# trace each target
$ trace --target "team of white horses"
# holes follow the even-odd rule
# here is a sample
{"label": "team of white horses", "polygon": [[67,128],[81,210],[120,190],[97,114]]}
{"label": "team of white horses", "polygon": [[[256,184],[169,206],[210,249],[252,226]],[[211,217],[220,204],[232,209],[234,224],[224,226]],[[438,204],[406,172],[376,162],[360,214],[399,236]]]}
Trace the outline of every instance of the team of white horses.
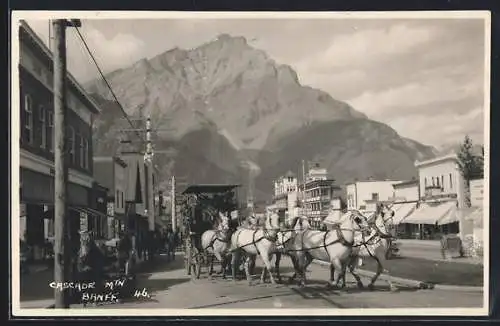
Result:
{"label": "team of white horses", "polygon": [[[280,224],[278,215],[274,213],[268,214],[265,225],[261,227],[253,228],[241,226],[231,234],[227,217],[221,216],[222,220],[217,229],[204,232],[201,239],[202,250],[214,257],[221,263],[221,273],[225,278],[228,263],[231,256],[233,280],[236,280],[236,275],[241,257],[245,258],[245,272],[247,280],[251,285],[251,278],[249,266],[259,256],[264,265],[260,280],[264,283],[268,272],[272,284],[277,284],[272,272],[271,259],[275,256],[276,277],[281,281],[279,266],[282,255],[290,257],[296,273],[290,278],[290,282],[298,277],[300,286],[306,286],[306,270],[313,260],[325,262],[330,265],[330,279],[327,286],[342,287],[346,286],[345,277],[347,270],[355,277],[358,287],[362,288],[363,284],[359,276],[356,272],[356,267],[360,266],[363,258],[373,258],[377,263],[377,271],[371,280],[368,288],[372,289],[376,280],[385,269],[386,255],[390,245],[390,233],[386,222],[394,216],[394,211],[386,205],[380,204],[372,215],[368,217],[356,210],[343,215],[332,230],[324,231],[314,230],[302,224],[299,217],[289,224]],[[210,275],[213,270],[213,259],[210,268]],[[389,282],[390,289],[394,289],[393,285]]]}

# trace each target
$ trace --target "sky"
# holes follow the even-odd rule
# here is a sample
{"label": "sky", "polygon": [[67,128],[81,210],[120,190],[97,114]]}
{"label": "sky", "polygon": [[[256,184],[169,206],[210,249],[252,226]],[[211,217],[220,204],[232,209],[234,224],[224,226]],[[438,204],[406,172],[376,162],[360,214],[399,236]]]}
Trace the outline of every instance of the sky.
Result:
{"label": "sky", "polygon": [[[221,33],[246,37],[250,45],[265,51],[278,63],[287,64],[296,70],[301,84],[324,90],[336,99],[346,102],[372,119],[386,123],[401,135],[435,147],[461,141],[467,133],[475,143],[483,143],[485,107],[489,108],[489,103],[484,103],[485,53],[485,21],[479,18],[427,19],[272,19],[190,19],[84,19],[81,30],[104,73],[128,66],[143,58],[149,58],[175,47],[189,49],[211,40]],[[67,29],[68,69],[82,83],[98,77],[98,72],[74,30]],[[49,20],[27,19],[28,23],[46,43],[49,38]]]}

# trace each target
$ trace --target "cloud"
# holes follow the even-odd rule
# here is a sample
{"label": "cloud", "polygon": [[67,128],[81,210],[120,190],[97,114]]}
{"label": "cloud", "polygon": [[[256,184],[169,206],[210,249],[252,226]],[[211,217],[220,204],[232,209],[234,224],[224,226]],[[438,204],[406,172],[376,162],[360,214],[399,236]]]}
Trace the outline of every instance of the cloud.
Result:
{"label": "cloud", "polygon": [[[329,92],[334,98],[348,102],[356,109],[365,113],[372,118],[389,124],[406,136],[422,142],[437,145],[467,132],[476,137],[482,137],[484,127],[480,118],[466,115],[483,106],[484,46],[484,22],[478,19],[250,19],[200,19],[84,20],[81,30],[104,72],[129,66],[143,57],[150,58],[174,47],[193,48],[213,39],[217,34],[224,33],[245,36],[251,45],[263,50],[279,63],[291,65],[297,72],[301,83]],[[68,29],[68,68],[81,83],[100,76],[74,30]],[[43,20],[27,21],[44,40],[48,41],[48,20]]]}
{"label": "cloud", "polygon": [[403,112],[406,114],[416,111],[438,111],[444,102],[451,101],[455,102],[467,99],[473,97],[482,102],[483,86],[482,81],[476,79],[470,80],[466,83],[459,83],[456,79],[442,76],[441,78],[436,77],[425,82],[413,82],[401,86],[397,86],[377,92],[371,91],[366,91],[356,98],[346,101],[354,107],[372,117],[381,119],[395,115],[399,115]]}
{"label": "cloud", "polygon": [[454,114],[450,112],[437,112],[433,116],[416,114],[396,117],[390,120],[389,123],[399,134],[405,137],[418,140],[426,144],[439,145],[443,145],[461,141],[467,133],[475,143],[483,143],[484,131],[484,109],[481,107],[475,107],[468,112],[461,114]]}
{"label": "cloud", "polygon": [[[110,37],[106,37],[102,32],[95,28],[87,21],[83,21],[80,32],[98,63],[99,67],[106,73],[111,71],[131,64],[141,58],[144,52],[146,46],[143,41],[131,34],[125,33],[118,33]],[[83,43],[74,29],[68,28],[66,33],[67,43],[68,70],[82,83],[98,77],[98,71],[88,53]],[[48,20],[29,20],[28,23],[44,42],[45,44],[49,45],[49,25]]]}
{"label": "cloud", "polygon": [[410,27],[403,24],[399,24],[388,27],[370,30],[358,30],[352,33],[333,36],[329,47],[313,59],[308,59],[310,69],[315,70],[324,71],[325,67],[335,68],[338,67],[346,68],[354,66],[359,67],[371,64],[382,60],[386,60],[392,56],[404,54],[411,51],[415,48],[430,41],[439,36],[440,30],[432,27],[418,26],[420,27]]}

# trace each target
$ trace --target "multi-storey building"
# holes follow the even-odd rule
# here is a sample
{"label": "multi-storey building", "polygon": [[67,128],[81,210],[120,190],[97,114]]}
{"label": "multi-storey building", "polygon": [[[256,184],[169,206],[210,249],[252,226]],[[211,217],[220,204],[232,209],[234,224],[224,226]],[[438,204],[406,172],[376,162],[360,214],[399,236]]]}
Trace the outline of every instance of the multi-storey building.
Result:
{"label": "multi-storey building", "polygon": [[[19,97],[14,100],[19,100],[20,118],[20,191],[21,211],[25,211],[25,217],[21,221],[21,227],[26,233],[26,241],[33,246],[36,260],[40,254],[39,245],[44,242],[44,235],[52,233],[53,227],[54,181],[54,132],[53,55],[43,42],[25,22],[21,22],[19,29]],[[97,213],[88,209],[93,187],[92,132],[92,123],[94,116],[100,112],[99,107],[69,72],[67,78],[67,116],[68,162],[69,166],[68,177],[67,198],[69,205],[70,230],[76,246],[78,237],[79,219]],[[44,222],[44,218],[48,219],[49,223]],[[43,231],[48,228],[49,232]]]}
{"label": "multi-storey building", "polygon": [[460,210],[464,208],[464,180],[460,173],[456,153],[446,155],[423,161],[417,161],[415,164],[418,170],[419,176],[419,196],[420,194],[418,208],[411,214],[400,222],[413,225],[413,237],[428,239],[441,236],[441,234],[465,232],[463,225],[460,228]]}
{"label": "multi-storey building", "polygon": [[310,225],[315,228],[319,228],[324,220],[330,213],[332,209],[340,210],[339,201],[340,203],[340,187],[336,186],[333,179],[329,179],[327,170],[319,166],[319,164],[315,164],[315,166],[309,169],[309,170],[305,177],[305,184],[300,185],[299,188],[302,195],[301,198],[303,203],[302,212],[303,215],[307,216]]}
{"label": "multi-storey building", "polygon": [[134,240],[138,247],[143,249],[143,245],[146,241],[146,237],[150,236],[149,231],[155,231],[157,217],[155,215],[155,184],[154,171],[152,164],[144,161],[144,156],[139,153],[122,153],[121,158],[126,164],[126,169],[125,176],[127,183],[125,205],[125,213],[127,222],[124,228],[136,236]]}
{"label": "multi-storey building", "polygon": [[107,157],[94,157],[94,170],[95,168],[94,178],[107,188],[106,203],[107,220],[105,225],[107,230],[108,237],[113,238],[118,236],[118,232],[125,230],[126,215],[125,209],[127,184],[126,173],[127,164],[121,158],[114,156]]}
{"label": "multi-storey building", "polygon": [[286,211],[288,208],[288,197],[290,193],[297,192],[298,181],[295,175],[289,170],[284,176],[278,178],[274,183],[274,196],[273,201],[276,206],[279,210]]}
{"label": "multi-storey building", "polygon": [[380,202],[391,202],[394,195],[394,190],[393,185],[402,182],[397,180],[373,180],[356,181],[346,185],[347,199],[347,206],[348,210],[356,209],[362,211],[375,211],[375,205]]}

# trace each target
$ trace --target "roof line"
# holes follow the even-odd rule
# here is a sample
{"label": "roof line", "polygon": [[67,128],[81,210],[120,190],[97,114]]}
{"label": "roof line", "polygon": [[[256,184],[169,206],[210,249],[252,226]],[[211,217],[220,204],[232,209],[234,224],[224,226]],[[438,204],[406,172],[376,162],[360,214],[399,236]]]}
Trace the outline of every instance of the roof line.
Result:
{"label": "roof line", "polygon": [[[47,57],[53,62],[53,55],[52,51],[48,48],[38,35],[34,31],[25,20],[20,20],[20,28],[22,28],[32,37],[35,42],[42,50]],[[77,90],[82,93],[86,100],[92,105],[95,112],[100,114],[101,110],[97,104],[85,90],[71,73],[68,69],[67,72],[67,76],[74,85]]]}

